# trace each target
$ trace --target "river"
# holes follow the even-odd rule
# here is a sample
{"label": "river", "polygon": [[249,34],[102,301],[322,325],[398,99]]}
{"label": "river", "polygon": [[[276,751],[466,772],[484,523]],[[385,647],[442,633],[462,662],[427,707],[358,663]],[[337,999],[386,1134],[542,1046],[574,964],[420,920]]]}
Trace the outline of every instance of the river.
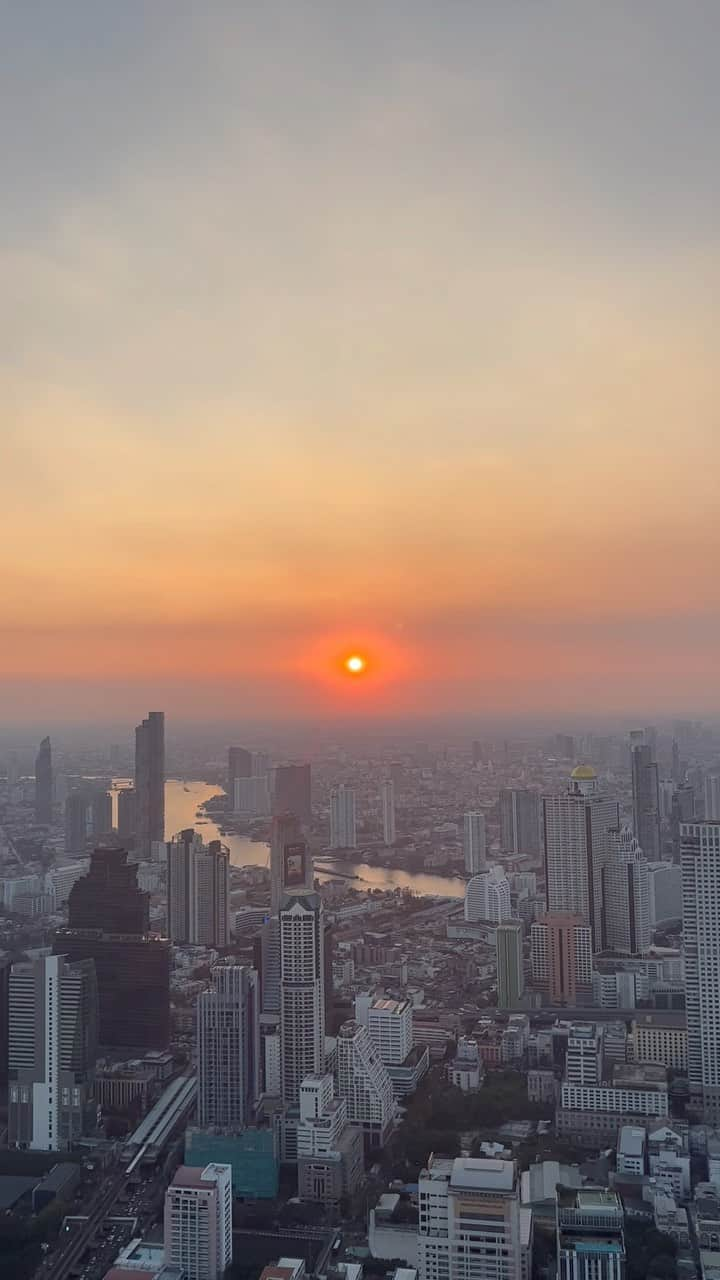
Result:
{"label": "river", "polygon": [[[257,842],[238,835],[222,835],[213,820],[203,821],[196,818],[196,811],[210,797],[219,793],[218,788],[199,781],[167,780],[165,791],[165,834],[167,840],[184,828],[197,827],[206,841],[217,838],[229,847],[233,866],[256,865],[268,866],[269,860],[269,846],[264,842]],[[367,864],[332,859],[332,863],[338,870],[359,876],[357,880],[348,881],[349,886],[359,889],[381,889],[408,888],[417,895],[463,898],[466,883],[459,878],[378,867]],[[318,871],[318,879],[333,878]],[[116,779],[116,783],[123,785],[125,780]]]}

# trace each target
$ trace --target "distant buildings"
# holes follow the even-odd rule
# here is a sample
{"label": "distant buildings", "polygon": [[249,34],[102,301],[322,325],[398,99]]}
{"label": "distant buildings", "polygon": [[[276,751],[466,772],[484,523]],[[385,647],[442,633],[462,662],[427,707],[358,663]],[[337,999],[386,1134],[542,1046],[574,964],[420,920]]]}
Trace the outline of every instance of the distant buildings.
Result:
{"label": "distant buildings", "polygon": [[165,813],[165,725],[163,712],[153,711],[135,729],[135,740],[136,845],[141,857],[146,860],[151,860],[153,842],[164,841]]}
{"label": "distant buildings", "polygon": [[239,965],[220,965],[212,969],[212,987],[199,995],[196,1008],[197,1025],[198,1119],[199,1126],[215,1126],[237,1130],[252,1124],[256,1104],[260,1094],[260,1049],[258,980],[255,971]]}
{"label": "distant buildings", "polygon": [[273,916],[278,913],[285,887],[292,889],[313,889],[313,864],[304,839],[300,821],[293,813],[276,815],[272,823],[270,845],[270,909]]}
{"label": "distant buildings", "polygon": [[688,1076],[692,1101],[701,1108],[707,1121],[717,1124],[720,1119],[720,821],[685,824],[681,829],[682,902],[688,1044]]}
{"label": "distant buildings", "polygon": [[648,730],[642,730],[631,733],[631,763],[634,831],[641,849],[648,861],[658,861],[661,853],[660,824],[660,803],[658,766],[654,759],[652,741],[648,741]]}
{"label": "distant buildings", "polygon": [[420,1175],[418,1189],[418,1258],[419,1280],[521,1280],[530,1274],[531,1212],[520,1208],[519,1180],[514,1162],[506,1160],[461,1158],[449,1160],[432,1156]]}
{"label": "distant buildings", "polygon": [[720,773],[714,772],[707,775],[705,779],[704,788],[704,816],[706,821],[716,821],[720,820]]}
{"label": "distant buildings", "polygon": [[611,832],[620,828],[618,801],[599,792],[596,772],[591,766],[580,765],[573,770],[567,792],[561,795],[545,797],[543,801],[545,844],[547,906],[549,913],[577,914],[593,930],[593,950],[602,950],[603,940],[602,891],[602,869],[611,847]]}
{"label": "distant buildings", "polygon": [[79,854],[86,852],[89,844],[93,843],[97,844],[112,831],[112,797],[105,787],[88,783],[72,790],[66,797],[64,808],[65,836],[65,853]]}
{"label": "distant buildings", "polygon": [[354,790],[342,785],[331,792],[330,835],[330,848],[335,849],[355,848],[357,844],[356,825],[356,798]]}
{"label": "distant buildings", "polygon": [[496,929],[497,997],[498,1008],[504,1009],[517,1007],[524,993],[525,985],[523,943],[523,926],[521,922],[500,922]]}
{"label": "distant buildings", "polygon": [[304,831],[309,830],[312,820],[312,776],[310,763],[289,763],[276,766],[274,773],[273,800],[273,814],[278,815],[289,813],[296,817]]}
{"label": "distant buildings", "polygon": [[465,920],[469,922],[484,921],[498,923],[511,917],[511,899],[509,883],[499,867],[494,867],[474,876],[467,884],[465,893],[464,906]]}
{"label": "distant buildings", "polygon": [[38,825],[48,826],[52,821],[53,799],[53,780],[52,759],[50,737],[45,737],[41,743],[35,761],[35,820]]}
{"label": "distant buildings", "polygon": [[166,1192],[164,1219],[164,1242],[166,1263],[181,1269],[189,1280],[223,1280],[226,1269],[232,1260],[232,1168],[226,1164],[211,1164],[202,1169],[181,1165]]}
{"label": "distant buildings", "polygon": [[465,813],[463,821],[463,844],[464,862],[466,873],[471,876],[477,875],[486,869],[486,830],[484,813],[476,811]]}
{"label": "distant buildings", "polygon": [[205,846],[201,836],[190,828],[179,833],[167,846],[167,912],[168,936],[173,943],[227,948],[230,939],[229,920],[230,876],[229,849],[216,840]]}
{"label": "distant buildings", "polygon": [[271,798],[269,777],[265,775],[251,776],[245,777],[236,777],[233,782],[232,801],[233,812],[238,815],[254,819],[268,816],[271,811]]}
{"label": "distant buildings", "polygon": [[501,848],[504,852],[539,860],[541,851],[540,834],[540,797],[537,792],[525,789],[503,788],[500,792],[500,832]]}
{"label": "distant buildings", "polygon": [[117,792],[117,828],[118,836],[124,847],[130,849],[134,848],[136,821],[136,797],[134,788],[126,787]]}
{"label": "distant buildings", "polygon": [[381,786],[381,800],[383,831],[383,841],[386,846],[394,845],[396,837],[395,802],[395,788],[393,780],[389,778],[384,780]]}
{"label": "distant buildings", "polygon": [[246,779],[251,777],[253,772],[252,765],[252,752],[243,747],[231,746],[228,750],[227,785],[227,793],[232,803],[235,791],[235,781],[239,778]]}
{"label": "distant buildings", "polygon": [[9,1032],[8,1140],[11,1145],[51,1151],[70,1149],[79,1138],[95,1128],[92,1086],[96,1059],[98,1022],[97,993],[94,965],[88,960],[73,963],[58,954],[12,965],[8,994]]}

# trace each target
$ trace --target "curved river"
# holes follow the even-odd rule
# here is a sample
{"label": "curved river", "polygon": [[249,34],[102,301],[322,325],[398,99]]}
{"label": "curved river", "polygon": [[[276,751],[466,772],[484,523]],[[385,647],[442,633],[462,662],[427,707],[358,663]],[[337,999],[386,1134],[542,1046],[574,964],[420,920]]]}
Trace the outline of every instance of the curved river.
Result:
{"label": "curved river", "polygon": [[[222,835],[213,820],[204,821],[196,817],[196,811],[204,801],[219,793],[219,789],[203,782],[167,780],[165,795],[166,840],[182,829],[196,827],[202,834],[204,840],[219,839],[229,847],[232,865],[269,865],[269,846],[263,842],[256,842],[244,837],[230,834]],[[332,860],[337,869],[359,876],[357,880],[348,881],[348,886],[360,889],[383,889],[408,888],[417,895],[438,895],[460,898],[464,896],[465,882],[459,878],[378,867],[363,863]],[[318,879],[333,878],[318,871]]]}

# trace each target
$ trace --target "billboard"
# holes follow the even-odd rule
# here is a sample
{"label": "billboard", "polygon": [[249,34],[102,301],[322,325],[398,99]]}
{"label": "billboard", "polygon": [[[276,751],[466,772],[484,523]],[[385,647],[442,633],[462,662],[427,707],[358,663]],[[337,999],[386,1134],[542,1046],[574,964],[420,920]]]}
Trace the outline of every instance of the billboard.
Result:
{"label": "billboard", "polygon": [[300,841],[286,844],[283,849],[283,889],[306,887],[306,870],[307,850],[305,842]]}

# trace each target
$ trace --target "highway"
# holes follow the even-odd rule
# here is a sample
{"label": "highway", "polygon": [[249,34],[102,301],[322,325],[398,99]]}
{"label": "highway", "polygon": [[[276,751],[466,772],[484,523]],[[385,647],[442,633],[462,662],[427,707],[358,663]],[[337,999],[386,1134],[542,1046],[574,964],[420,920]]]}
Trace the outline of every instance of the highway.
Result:
{"label": "highway", "polygon": [[36,1273],[38,1280],[66,1280],[77,1265],[85,1252],[92,1244],[95,1236],[105,1217],[113,1207],[126,1181],[126,1176],[124,1170],[103,1183],[90,1206],[86,1222],[78,1229],[67,1236],[67,1243],[63,1244],[49,1255]]}

